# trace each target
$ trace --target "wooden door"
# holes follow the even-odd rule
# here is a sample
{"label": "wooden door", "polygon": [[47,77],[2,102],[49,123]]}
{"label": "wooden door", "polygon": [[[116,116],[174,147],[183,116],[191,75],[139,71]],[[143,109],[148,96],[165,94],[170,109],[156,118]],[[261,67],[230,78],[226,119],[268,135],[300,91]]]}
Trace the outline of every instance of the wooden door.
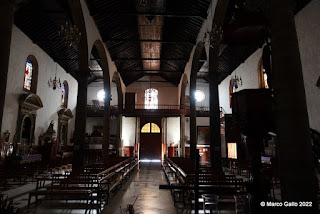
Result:
{"label": "wooden door", "polygon": [[140,159],[161,159],[161,133],[141,133],[140,138]]}
{"label": "wooden door", "polygon": [[162,141],[161,122],[161,118],[141,118],[140,121],[140,152],[139,152],[141,160],[146,159],[161,159],[162,147]]}

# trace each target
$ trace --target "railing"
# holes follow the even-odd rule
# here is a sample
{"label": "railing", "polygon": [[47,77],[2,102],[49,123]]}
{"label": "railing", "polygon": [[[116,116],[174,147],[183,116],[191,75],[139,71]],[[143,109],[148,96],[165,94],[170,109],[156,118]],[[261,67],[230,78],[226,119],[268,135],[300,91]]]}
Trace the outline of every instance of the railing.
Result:
{"label": "railing", "polygon": [[[87,109],[90,111],[96,112],[98,111],[102,111],[104,110],[104,106],[91,105],[87,105]],[[110,106],[110,110],[112,111],[113,110],[117,110],[119,109],[118,105],[113,105],[115,106]]]}
{"label": "railing", "polygon": [[[166,104],[157,105],[157,108],[146,108],[145,104],[135,104],[135,108],[133,109],[137,109],[154,110],[158,109],[171,110],[175,110],[184,109],[189,110],[190,108],[190,106],[182,105],[164,105]],[[98,111],[102,111],[104,110],[104,106],[91,105],[87,105],[87,109],[90,111],[96,112]],[[210,107],[208,106],[196,106],[196,111],[201,111],[205,112],[206,111],[210,111]],[[120,108],[116,105],[112,106],[110,106],[110,110],[117,110]],[[124,108],[125,110],[125,105]]]}
{"label": "railing", "polygon": [[181,109],[181,105],[159,105],[155,106],[158,108],[151,108],[153,107],[148,108],[147,109],[145,104],[135,104],[135,109],[141,109],[150,110],[163,109],[168,110],[177,109]]}

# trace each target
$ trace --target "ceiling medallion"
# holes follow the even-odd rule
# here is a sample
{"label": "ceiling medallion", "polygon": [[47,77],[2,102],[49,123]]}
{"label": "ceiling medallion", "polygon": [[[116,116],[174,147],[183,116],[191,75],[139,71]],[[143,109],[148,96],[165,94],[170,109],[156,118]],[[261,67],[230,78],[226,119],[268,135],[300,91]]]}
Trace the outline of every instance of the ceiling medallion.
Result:
{"label": "ceiling medallion", "polygon": [[65,44],[69,47],[73,44],[78,44],[80,41],[81,37],[81,33],[76,25],[70,25],[67,21],[66,23],[63,27],[63,25],[61,25],[61,28],[59,32],[59,36],[64,40]]}
{"label": "ceiling medallion", "polygon": [[223,36],[223,32],[222,27],[218,27],[217,25],[214,25],[211,31],[208,30],[205,34],[203,39],[203,43],[205,46],[210,45],[211,48],[214,48],[216,45],[219,46],[221,41],[222,41]]}

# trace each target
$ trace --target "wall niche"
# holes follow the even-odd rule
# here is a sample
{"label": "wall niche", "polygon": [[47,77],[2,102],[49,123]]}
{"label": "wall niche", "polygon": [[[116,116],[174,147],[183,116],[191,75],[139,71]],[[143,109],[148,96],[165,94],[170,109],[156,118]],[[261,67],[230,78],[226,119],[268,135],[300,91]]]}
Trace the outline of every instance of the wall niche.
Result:
{"label": "wall niche", "polygon": [[14,143],[13,154],[20,155],[27,155],[32,154],[36,151],[33,151],[34,141],[35,143],[34,136],[35,124],[37,113],[36,115],[37,110],[43,107],[42,101],[38,95],[34,94],[24,94],[19,97],[19,106],[17,124],[16,132],[14,138]]}
{"label": "wall niche", "polygon": [[67,151],[68,137],[68,122],[72,117],[73,119],[73,115],[70,109],[66,108],[63,108],[57,112],[58,114],[58,140],[59,150],[58,148],[59,153],[62,153]]}

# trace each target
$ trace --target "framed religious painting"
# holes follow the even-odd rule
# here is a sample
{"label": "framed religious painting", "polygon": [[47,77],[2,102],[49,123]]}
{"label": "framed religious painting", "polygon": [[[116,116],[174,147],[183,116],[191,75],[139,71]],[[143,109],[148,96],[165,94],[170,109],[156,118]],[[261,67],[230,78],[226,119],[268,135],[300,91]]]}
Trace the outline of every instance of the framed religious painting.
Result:
{"label": "framed religious painting", "polygon": [[210,143],[210,127],[208,126],[198,126],[197,129],[197,144],[200,145],[209,145]]}

